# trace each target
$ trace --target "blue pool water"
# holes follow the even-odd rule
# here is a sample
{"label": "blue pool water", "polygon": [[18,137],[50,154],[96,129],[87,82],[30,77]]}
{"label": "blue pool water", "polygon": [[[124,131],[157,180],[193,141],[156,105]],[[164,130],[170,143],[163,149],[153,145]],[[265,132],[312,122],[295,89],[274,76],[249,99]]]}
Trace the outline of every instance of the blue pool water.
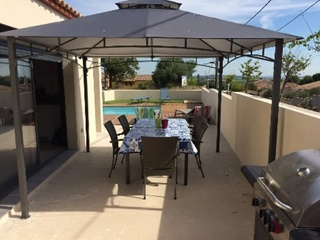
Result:
{"label": "blue pool water", "polygon": [[[115,107],[110,106],[106,107],[103,107],[103,114],[106,115],[123,115],[121,114],[130,115],[135,115],[135,107],[128,106],[120,107]],[[160,111],[161,111],[161,107],[156,107],[158,106],[154,107],[154,108]]]}

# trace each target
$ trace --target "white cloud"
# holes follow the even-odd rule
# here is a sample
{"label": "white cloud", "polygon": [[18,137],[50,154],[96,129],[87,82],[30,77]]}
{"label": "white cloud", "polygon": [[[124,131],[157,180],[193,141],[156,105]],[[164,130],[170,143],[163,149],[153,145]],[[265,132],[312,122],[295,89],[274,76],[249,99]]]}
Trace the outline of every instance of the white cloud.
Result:
{"label": "white cloud", "polygon": [[261,17],[260,18],[259,22],[260,22],[262,28],[269,29],[274,29],[274,24],[275,14],[273,13],[269,13],[271,14],[265,14]]}
{"label": "white cloud", "polygon": [[[190,11],[209,16],[223,19],[236,22],[243,23],[247,22],[250,18],[260,10],[267,2],[267,0],[263,1],[259,0],[230,0],[222,2],[215,0],[200,0],[196,1],[192,0],[184,0],[181,9],[183,10]],[[306,1],[296,0],[272,0],[255,18],[256,22],[260,22],[261,26],[259,27],[270,28],[274,27],[276,21],[279,21],[280,17],[292,16],[293,17],[297,15],[313,4],[315,2],[310,0]],[[313,7],[308,11],[320,11],[320,3]]]}
{"label": "white cloud", "polygon": [[[228,0],[224,1],[218,0],[186,0],[176,1],[182,3],[181,10],[193,12],[204,15],[219,18],[226,20],[240,23],[244,23],[250,19],[255,14],[267,3],[267,0]],[[254,18],[255,22],[262,24],[258,27],[264,27],[271,28],[275,25],[275,21],[278,21],[280,17],[291,16],[293,17],[300,13],[313,4],[315,0],[308,0],[304,1],[298,0],[273,0]],[[123,1],[121,0],[114,0],[110,1],[102,0],[64,0],[71,6],[84,15],[88,15],[117,9],[115,3]],[[320,2],[313,7],[308,11],[320,11]]]}
{"label": "white cloud", "polygon": [[[172,0],[174,1],[182,3],[181,10],[192,12],[203,15],[240,23],[245,23],[267,3],[267,0],[227,0],[223,1],[219,0]],[[248,24],[273,30],[277,30],[293,18],[313,4],[316,0],[273,0]],[[117,9],[116,3],[124,0],[63,0],[66,2],[84,16]],[[264,74],[270,75],[273,70],[273,65],[267,62],[260,61]],[[239,63],[235,62],[229,65],[225,70],[226,73],[235,73],[239,74]],[[313,59],[312,65],[308,69],[305,74],[312,74],[319,65],[320,58],[319,56]],[[320,22],[319,18],[310,18],[309,23],[313,23],[313,29],[318,29]],[[307,19],[308,13],[320,11],[320,2],[313,6],[305,15]],[[209,70],[199,68],[199,73],[203,74]],[[299,29],[299,36],[301,31],[307,31],[304,29]],[[154,70],[152,66],[150,72]],[[309,34],[308,30],[307,33],[302,35]]]}

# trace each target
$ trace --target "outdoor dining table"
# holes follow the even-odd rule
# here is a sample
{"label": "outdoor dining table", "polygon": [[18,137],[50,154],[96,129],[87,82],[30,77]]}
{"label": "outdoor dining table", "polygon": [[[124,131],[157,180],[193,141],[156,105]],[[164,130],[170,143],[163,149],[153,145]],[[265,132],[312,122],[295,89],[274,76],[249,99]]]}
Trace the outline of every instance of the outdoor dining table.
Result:
{"label": "outdoor dining table", "polygon": [[155,119],[143,118],[138,121],[130,130],[126,136],[124,137],[122,145],[119,152],[126,155],[126,183],[130,185],[130,161],[129,157],[130,153],[140,153],[142,148],[141,136],[156,137],[168,137],[179,136],[179,152],[185,154],[184,175],[184,185],[188,185],[188,154],[196,154],[197,150],[195,146],[192,141],[187,121],[185,119],[177,118],[172,118],[168,119],[168,127],[165,129],[161,128],[157,128],[155,123]]}

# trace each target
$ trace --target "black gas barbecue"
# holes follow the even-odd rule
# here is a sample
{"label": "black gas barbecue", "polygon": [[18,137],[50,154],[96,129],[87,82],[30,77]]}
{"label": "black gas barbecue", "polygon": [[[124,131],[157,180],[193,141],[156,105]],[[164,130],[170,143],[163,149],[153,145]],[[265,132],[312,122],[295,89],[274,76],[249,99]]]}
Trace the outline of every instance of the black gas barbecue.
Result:
{"label": "black gas barbecue", "polygon": [[316,240],[320,239],[320,150],[302,150],[284,156],[276,160],[263,169],[260,176],[254,184],[254,195],[252,203],[256,207],[254,235],[254,240],[263,240],[276,239],[283,240],[287,239],[294,240]]}

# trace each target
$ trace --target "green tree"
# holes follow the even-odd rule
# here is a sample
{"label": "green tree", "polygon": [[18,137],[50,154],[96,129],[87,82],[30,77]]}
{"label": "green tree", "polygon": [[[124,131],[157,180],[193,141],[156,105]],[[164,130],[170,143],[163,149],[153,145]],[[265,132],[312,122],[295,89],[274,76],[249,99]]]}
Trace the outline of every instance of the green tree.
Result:
{"label": "green tree", "polygon": [[107,58],[101,60],[103,66],[105,71],[105,76],[109,76],[110,88],[112,88],[112,84],[113,82],[117,84],[118,83],[128,78],[134,78],[136,75],[136,71],[139,70],[139,66],[138,62],[136,58]]}
{"label": "green tree", "polygon": [[184,76],[191,77],[195,70],[196,65],[194,61],[184,61],[183,59],[179,58],[175,58],[173,62],[171,58],[170,59],[166,58],[163,58],[158,62],[155,70],[153,73],[152,80],[153,78],[154,83],[157,88],[169,86],[181,86],[181,77]]}
{"label": "green tree", "polygon": [[282,71],[284,75],[284,78],[282,88],[280,93],[280,97],[282,96],[285,88],[285,86],[291,77],[297,75],[302,71],[303,71],[309,66],[310,62],[310,57],[299,57],[295,55],[290,51],[290,52],[284,54],[282,60]]}
{"label": "green tree", "polygon": [[260,66],[259,61],[252,62],[252,59],[249,59],[248,61],[241,65],[240,71],[242,75],[242,80],[243,78],[246,82],[245,83],[245,93],[246,91],[247,93],[250,82],[259,78],[261,78],[260,77],[262,73],[260,70]]}
{"label": "green tree", "polygon": [[320,81],[320,73],[314,73],[316,74],[312,75],[313,81],[315,82],[316,81]]}
{"label": "green tree", "polygon": [[10,77],[9,75],[5,76],[0,76],[0,85],[9,86],[10,87],[11,86],[11,82]]}
{"label": "green tree", "polygon": [[301,40],[297,40],[289,44],[289,48],[293,48],[296,46],[302,45],[302,46],[306,47],[310,50],[312,50],[316,52],[320,52],[320,30],[310,35],[306,38]]}
{"label": "green tree", "polygon": [[300,80],[299,76],[295,75],[291,76],[288,80],[288,82],[296,83],[299,84]]}
{"label": "green tree", "polygon": [[187,78],[187,86],[199,86],[198,79],[195,77],[191,77]]}
{"label": "green tree", "polygon": [[308,75],[304,76],[303,78],[299,83],[299,85],[302,85],[307,84],[313,82],[313,80],[312,76]]}
{"label": "green tree", "polygon": [[235,74],[232,74],[224,76],[224,80],[226,81],[226,84],[228,84],[232,85],[233,81],[237,80],[236,79]]}
{"label": "green tree", "polygon": [[232,90],[233,84],[233,83],[236,79],[235,74],[232,74],[224,76],[224,79],[226,83],[226,86],[227,88],[230,83],[230,88],[228,89]]}

